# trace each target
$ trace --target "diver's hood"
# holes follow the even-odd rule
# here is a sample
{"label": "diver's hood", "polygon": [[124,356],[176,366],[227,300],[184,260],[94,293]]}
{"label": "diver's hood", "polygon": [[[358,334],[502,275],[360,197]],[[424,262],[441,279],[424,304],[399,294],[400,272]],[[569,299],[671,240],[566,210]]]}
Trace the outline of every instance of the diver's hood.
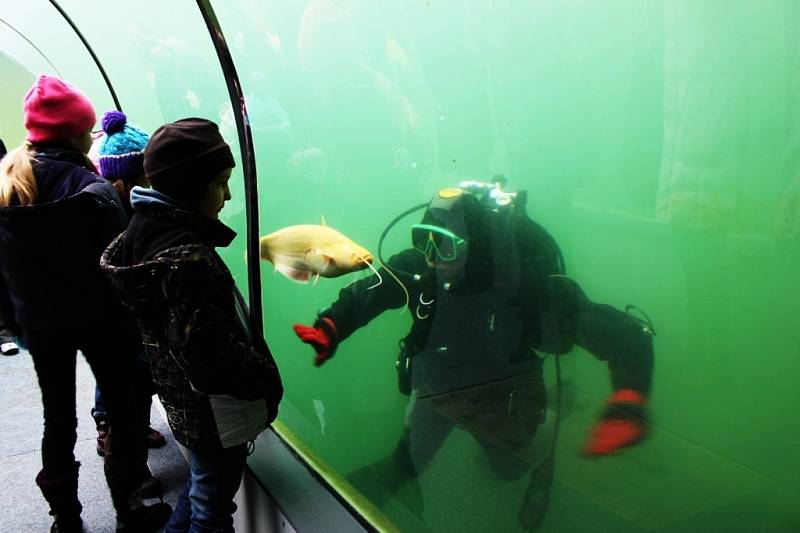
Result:
{"label": "diver's hood", "polygon": [[451,273],[454,291],[469,292],[490,287],[494,279],[492,244],[492,225],[486,209],[475,196],[459,188],[441,190],[434,195],[422,219],[422,223],[436,226],[447,230],[466,240],[467,257],[463,263],[463,269],[458,273]]}
{"label": "diver's hood", "polygon": [[474,196],[459,188],[448,188],[440,191],[433,196],[422,219],[422,223],[436,226],[446,229],[471,242],[478,242],[480,235],[481,218],[485,218],[484,209]]}

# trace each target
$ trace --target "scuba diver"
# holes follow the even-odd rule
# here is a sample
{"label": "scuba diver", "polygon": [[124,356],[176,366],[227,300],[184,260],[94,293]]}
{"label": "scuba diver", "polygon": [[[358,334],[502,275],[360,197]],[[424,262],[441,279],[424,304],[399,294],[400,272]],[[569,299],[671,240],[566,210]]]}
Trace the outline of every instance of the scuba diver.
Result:
{"label": "scuba diver", "polygon": [[[526,215],[526,191],[504,192],[505,177],[499,176],[491,183],[469,181],[437,192],[430,202],[402,212],[384,231],[377,249],[383,265],[379,274],[394,274],[401,283],[375,284],[375,274],[343,288],[334,304],[320,312],[313,326],[294,325],[296,335],[315,349],[317,367],[333,356],[338,345],[383,312],[408,305],[414,322],[408,335],[400,343],[401,351],[396,363],[400,392],[413,395],[405,429],[392,456],[347,476],[358,489],[381,487],[377,494],[367,494],[379,508],[407,482],[414,482],[435,456],[452,430],[458,427],[472,435],[484,451],[491,468],[500,479],[515,480],[530,472],[530,483],[522,499],[518,520],[528,530],[539,528],[548,505],[560,408],[557,404],[552,446],[543,459],[533,460],[531,450],[538,426],[544,422],[547,402],[541,354],[567,354],[576,344],[608,364],[614,390],[584,447],[584,455],[597,456],[611,454],[642,439],[646,432],[645,407],[650,387],[653,362],[652,323],[608,305],[590,302],[576,282],[567,277],[561,252],[549,233]],[[382,242],[389,230],[402,218],[424,207],[424,216],[410,229],[413,246],[384,261],[380,255]]]}

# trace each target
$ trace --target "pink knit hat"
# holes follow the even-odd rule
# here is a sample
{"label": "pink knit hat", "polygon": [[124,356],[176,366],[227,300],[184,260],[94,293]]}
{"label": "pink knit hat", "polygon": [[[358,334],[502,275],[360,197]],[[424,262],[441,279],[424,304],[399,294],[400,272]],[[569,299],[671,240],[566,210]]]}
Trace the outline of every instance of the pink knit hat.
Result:
{"label": "pink knit hat", "polygon": [[36,82],[26,95],[23,103],[24,119],[24,125],[28,133],[27,140],[34,143],[61,141],[73,138],[86,131],[96,123],[96,116],[92,104],[84,94],[71,84],[56,77],[41,74]]}

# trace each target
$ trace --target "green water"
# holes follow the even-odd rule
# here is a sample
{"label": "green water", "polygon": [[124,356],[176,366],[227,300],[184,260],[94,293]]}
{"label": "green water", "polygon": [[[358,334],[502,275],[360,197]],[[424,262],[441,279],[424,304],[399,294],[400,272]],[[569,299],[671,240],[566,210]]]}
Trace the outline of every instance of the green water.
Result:
{"label": "green water", "polygon": [[[564,357],[563,408],[551,500],[540,531],[800,531],[800,469],[798,415],[800,264],[800,4],[791,0],[402,1],[326,0],[297,1],[233,0],[214,4],[247,98],[258,164],[261,235],[291,224],[326,222],[375,253],[380,232],[397,213],[462,180],[508,175],[510,190],[529,190],[528,214],[551,232],[563,250],[568,270],[593,300],[621,307],[631,302],[646,310],[657,328],[649,439],[617,456],[588,461],[578,453],[610,390],[606,365],[580,349]],[[397,392],[394,369],[398,341],[410,326],[409,312],[388,311],[347,340],[330,363],[314,369],[311,350],[296,339],[290,325],[310,322],[354,276],[321,281],[315,286],[293,284],[264,264],[262,274],[265,335],[279,362],[287,388],[280,419],[323,462],[342,475],[391,454],[403,429],[408,398]],[[221,70],[194,1],[106,4],[102,12],[86,2],[62,1],[101,59],[132,122],[151,130],[165,121],[195,114],[214,119],[237,150],[237,137]],[[380,510],[402,531],[520,531],[516,516],[527,481],[498,481],[469,433],[455,430],[418,481],[424,509],[409,485]],[[88,56],[47,2],[2,3],[2,18],[27,35],[64,76],[85,89],[102,112],[113,104]],[[37,72],[53,68],[27,44],[0,23],[0,132],[10,147],[22,138],[18,100]],[[238,170],[234,197],[222,215],[241,235],[224,256],[245,290],[243,187]],[[553,357],[544,362],[552,402],[534,447],[545,449],[554,424]],[[408,246],[408,220],[388,236],[384,256]]]}

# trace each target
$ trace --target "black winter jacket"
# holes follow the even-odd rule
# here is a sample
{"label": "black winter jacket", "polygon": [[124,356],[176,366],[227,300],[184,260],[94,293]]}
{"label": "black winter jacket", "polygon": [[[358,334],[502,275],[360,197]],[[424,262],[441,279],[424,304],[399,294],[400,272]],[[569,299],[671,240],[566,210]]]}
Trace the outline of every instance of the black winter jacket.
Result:
{"label": "black winter jacket", "polygon": [[47,150],[36,154],[36,161],[33,166],[38,186],[38,199],[35,205],[0,207],[0,260],[18,322],[23,330],[25,341],[31,348],[55,342],[79,342],[81,337],[125,325],[124,330],[136,342],[135,324],[120,304],[99,268],[99,256],[113,238],[124,229],[127,219],[115,189],[104,180],[85,168],[86,158],[78,152]]}
{"label": "black winter jacket", "polygon": [[236,234],[220,222],[166,205],[145,205],[136,207],[127,231],[113,242],[102,256],[101,264],[120,298],[137,318],[151,366],[154,382],[176,440],[193,450],[216,450],[233,444],[224,440],[227,429],[222,427],[222,419],[214,406],[214,397],[225,396],[266,405],[268,417],[259,421],[258,430],[263,430],[274,420],[283,390],[278,370],[263,338],[252,334],[248,314],[229,271],[213,248],[228,245]]}

